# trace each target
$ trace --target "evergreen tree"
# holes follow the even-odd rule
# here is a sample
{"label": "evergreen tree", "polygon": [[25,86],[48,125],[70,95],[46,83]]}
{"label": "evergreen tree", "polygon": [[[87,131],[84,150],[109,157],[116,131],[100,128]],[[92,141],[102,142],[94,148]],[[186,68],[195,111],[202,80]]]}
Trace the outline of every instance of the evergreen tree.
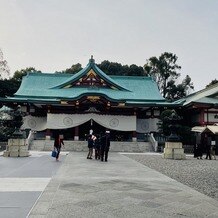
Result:
{"label": "evergreen tree", "polygon": [[182,68],[177,63],[178,58],[175,54],[166,52],[162,54],[161,53],[160,57],[152,57],[148,59],[146,64],[144,65],[144,69],[147,75],[153,77],[156,82],[157,82],[159,89],[164,98],[171,100],[175,100],[182,97],[186,96],[189,90],[194,88],[192,81],[191,83],[191,78],[187,75],[185,79],[183,80],[181,84],[177,84],[177,80],[180,76],[181,75],[177,72]]}
{"label": "evergreen tree", "polygon": [[3,106],[0,111],[0,140],[4,141],[10,138],[24,137],[23,136],[23,134],[20,130],[21,125],[22,127],[23,121],[23,115],[24,115],[19,106],[15,109],[11,109],[4,106]]}

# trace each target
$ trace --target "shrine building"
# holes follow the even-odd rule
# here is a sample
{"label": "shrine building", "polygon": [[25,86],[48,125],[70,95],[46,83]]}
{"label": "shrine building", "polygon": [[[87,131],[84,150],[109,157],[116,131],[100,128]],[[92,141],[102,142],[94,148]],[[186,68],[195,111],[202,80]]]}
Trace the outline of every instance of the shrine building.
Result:
{"label": "shrine building", "polygon": [[91,57],[87,66],[76,74],[46,73],[28,73],[22,80],[20,87],[13,97],[8,97],[3,101],[8,105],[12,104],[21,106],[22,111],[26,112],[24,119],[23,129],[37,131],[39,137],[49,139],[55,130],[61,130],[67,140],[85,140],[87,135],[91,133],[98,134],[106,130],[110,130],[111,140],[118,141],[136,141],[142,139],[146,133],[157,132],[159,119],[161,111],[169,107],[172,107],[172,103],[167,102],[160,93],[157,84],[151,77],[143,76],[122,76],[106,75],[95,63],[94,59]]}

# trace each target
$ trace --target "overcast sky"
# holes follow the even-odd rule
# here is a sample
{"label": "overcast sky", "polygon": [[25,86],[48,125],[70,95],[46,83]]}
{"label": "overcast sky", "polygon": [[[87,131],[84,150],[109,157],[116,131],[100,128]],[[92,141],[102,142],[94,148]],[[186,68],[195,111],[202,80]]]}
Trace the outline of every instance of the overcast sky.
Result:
{"label": "overcast sky", "polygon": [[96,63],[100,63],[104,60],[126,64],[135,64],[143,66],[150,57],[159,55],[164,52],[172,52],[178,56],[178,64],[182,66],[181,75],[181,80],[188,74],[191,78],[195,87],[195,91],[202,89],[213,80],[218,78],[218,0],[0,0],[0,46],[11,70],[12,75],[14,71],[29,67],[33,67],[44,72],[53,72],[69,68],[72,64],[81,63],[83,67],[86,66],[91,55],[93,55]]}

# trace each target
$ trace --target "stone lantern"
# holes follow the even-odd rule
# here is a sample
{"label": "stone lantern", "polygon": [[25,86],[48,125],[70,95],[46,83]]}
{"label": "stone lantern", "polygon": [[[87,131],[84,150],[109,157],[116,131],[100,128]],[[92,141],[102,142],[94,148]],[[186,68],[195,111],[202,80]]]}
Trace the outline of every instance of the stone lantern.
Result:
{"label": "stone lantern", "polygon": [[171,133],[166,142],[165,141],[165,146],[163,156],[163,158],[170,159],[185,159],[184,148],[183,150],[182,143],[179,136],[178,135],[178,121],[181,120],[181,117],[173,110],[171,115],[170,116],[166,118],[169,124],[170,132]]}
{"label": "stone lantern", "polygon": [[20,129],[21,126],[23,122],[23,114],[19,105],[15,110],[11,110],[9,113],[9,114],[11,118],[10,123],[9,121],[11,127],[14,128],[14,131],[9,140],[8,138],[8,143],[6,147],[6,149],[3,154],[4,157],[24,157],[29,156],[28,146],[26,142],[26,138],[24,134]]}

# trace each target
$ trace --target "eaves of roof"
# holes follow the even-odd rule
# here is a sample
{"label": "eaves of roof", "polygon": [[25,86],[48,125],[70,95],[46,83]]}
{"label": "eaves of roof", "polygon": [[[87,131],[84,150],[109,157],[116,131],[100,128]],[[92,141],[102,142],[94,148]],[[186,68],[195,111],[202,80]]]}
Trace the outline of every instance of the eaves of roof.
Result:
{"label": "eaves of roof", "polygon": [[59,99],[55,99],[39,98],[23,98],[11,97],[7,97],[9,98],[4,98],[0,99],[1,102],[6,103],[10,102],[13,103],[33,103],[48,104],[54,104],[60,102],[60,100]]}
{"label": "eaves of roof", "polygon": [[126,104],[128,106],[133,105],[141,107],[139,106],[145,106],[147,105],[155,107],[156,106],[171,107],[176,108],[174,107],[179,107],[182,105],[171,103],[172,102],[160,101],[139,101],[141,102],[137,101],[126,101],[125,105]]}
{"label": "eaves of roof", "polygon": [[191,101],[184,104],[184,106],[188,106],[194,104],[210,105],[212,106],[214,105],[218,105],[218,98],[207,97],[203,97],[201,98],[194,100],[196,101]]}
{"label": "eaves of roof", "polygon": [[184,104],[183,105],[185,106],[191,104],[191,102],[193,102],[202,101],[200,100],[207,97],[209,98],[213,98],[213,97],[215,98],[218,94],[218,83],[215,84],[210,86],[206,88],[195,93],[193,93],[189,95],[184,98],[185,100]]}

